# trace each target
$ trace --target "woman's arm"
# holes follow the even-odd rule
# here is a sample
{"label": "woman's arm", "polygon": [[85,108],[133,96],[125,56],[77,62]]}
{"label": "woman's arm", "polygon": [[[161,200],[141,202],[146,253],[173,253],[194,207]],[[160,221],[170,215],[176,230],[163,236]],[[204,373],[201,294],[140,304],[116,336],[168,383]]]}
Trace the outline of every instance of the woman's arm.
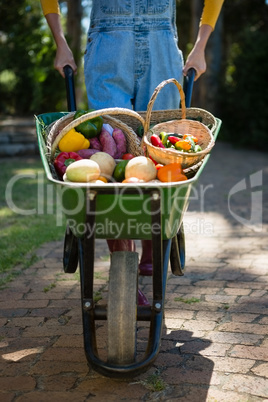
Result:
{"label": "woman's arm", "polygon": [[206,70],[205,50],[209,38],[213,30],[210,25],[201,25],[199,29],[198,34],[196,41],[192,50],[188,56],[183,70],[185,76],[190,68],[194,68],[196,72],[195,79],[196,81]]}
{"label": "woman's arm", "polygon": [[213,31],[220,13],[222,5],[225,0],[204,0],[204,7],[202,15],[199,29],[196,41],[193,48],[188,57],[185,64],[183,71],[185,76],[190,68],[194,68],[196,71],[195,81],[206,71],[205,51],[207,44],[208,40],[210,36]]}
{"label": "woman's arm", "polygon": [[72,52],[69,47],[63,32],[60,16],[58,4],[58,0],[41,0],[41,3],[44,14],[55,41],[57,48],[56,56],[54,62],[54,67],[64,78],[63,66],[70,65],[76,74],[77,66],[74,60]]}

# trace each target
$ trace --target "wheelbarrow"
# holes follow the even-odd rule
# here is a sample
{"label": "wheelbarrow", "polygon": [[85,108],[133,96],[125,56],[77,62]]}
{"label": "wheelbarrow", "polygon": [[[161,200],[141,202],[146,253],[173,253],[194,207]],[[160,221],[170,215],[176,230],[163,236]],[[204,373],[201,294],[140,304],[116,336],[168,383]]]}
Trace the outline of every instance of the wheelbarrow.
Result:
{"label": "wheelbarrow", "polygon": [[[146,370],[156,358],[160,350],[166,287],[169,265],[173,275],[180,276],[184,274],[185,260],[185,244],[183,226],[183,216],[188,207],[191,190],[198,180],[208,160],[209,154],[193,169],[188,171],[188,180],[183,182],[158,183],[150,182],[137,185],[118,183],[108,183],[104,185],[89,183],[73,183],[60,181],[53,172],[53,167],[48,155],[45,130],[69,112],[40,114],[36,119],[36,127],[40,153],[47,180],[53,183],[61,194],[62,207],[68,222],[75,222],[74,226],[67,225],[64,242],[63,259],[63,268],[66,273],[74,273],[79,265],[80,273],[81,298],[84,344],[87,361],[92,368],[103,375],[111,377],[124,377],[135,376]],[[133,251],[118,251],[111,253],[107,302],[101,305],[94,300],[94,276],[95,238],[102,239],[151,239],[153,264],[152,281],[152,300],[149,306],[139,306],[137,302],[138,284],[138,268],[139,260],[138,253]],[[68,107],[69,111],[76,111],[75,95],[72,70],[66,65],[65,70]],[[149,329],[146,349],[140,358],[137,353],[137,327],[142,322],[147,322]],[[104,360],[100,355],[98,348],[97,326],[99,322],[105,322],[107,326],[107,355]],[[194,77],[194,71],[187,76],[185,89],[187,109],[191,111],[190,102]],[[208,118],[212,117],[213,133],[215,140],[220,129],[221,121],[208,113],[204,112]],[[138,128],[146,113],[131,112],[136,119]],[[166,111],[167,120],[178,115],[179,111]],[[153,123],[159,122],[158,113],[153,111],[151,117]],[[114,110],[110,109],[104,109],[103,113],[107,116]],[[81,233],[78,229],[82,224],[84,229]],[[113,232],[115,227],[119,228],[117,233]],[[121,112],[119,107],[117,113]]]}

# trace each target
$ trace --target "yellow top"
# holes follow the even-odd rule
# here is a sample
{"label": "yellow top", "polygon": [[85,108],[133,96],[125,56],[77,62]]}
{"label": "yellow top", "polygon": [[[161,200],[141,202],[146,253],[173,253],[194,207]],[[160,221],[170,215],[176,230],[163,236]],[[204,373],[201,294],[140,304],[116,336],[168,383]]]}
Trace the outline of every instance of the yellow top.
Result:
{"label": "yellow top", "polygon": [[[208,24],[209,25],[214,29],[215,26],[223,4],[224,0],[204,0],[204,6],[202,15],[200,25]],[[57,0],[40,0],[44,15],[51,13],[54,13],[59,14],[60,12],[59,5]]]}
{"label": "yellow top", "polygon": [[214,29],[220,13],[224,0],[204,0],[204,5],[203,12],[201,18],[200,25],[204,25],[205,24],[209,25]]}
{"label": "yellow top", "polygon": [[60,14],[60,10],[59,5],[57,0],[40,0],[44,15],[51,13],[53,13]]}

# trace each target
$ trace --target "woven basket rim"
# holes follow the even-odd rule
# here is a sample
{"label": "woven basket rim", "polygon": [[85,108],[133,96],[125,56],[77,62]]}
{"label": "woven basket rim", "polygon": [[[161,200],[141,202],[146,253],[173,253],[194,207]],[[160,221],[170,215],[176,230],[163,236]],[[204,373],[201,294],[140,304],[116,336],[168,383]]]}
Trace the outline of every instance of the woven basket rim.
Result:
{"label": "woven basket rim", "polygon": [[[118,116],[118,114],[122,113],[122,115],[128,115],[137,119],[142,124],[144,124],[144,119],[136,112],[127,109],[121,108],[108,108],[94,111],[80,117],[74,120],[73,117],[75,114],[75,112],[70,112],[54,122],[47,137],[47,146],[50,162],[54,159],[56,149],[61,138],[72,128],[74,128],[82,122],[92,119],[92,113],[95,117],[99,116],[103,116],[104,122],[106,122],[112,126],[122,129],[122,130],[126,136],[127,144],[130,145],[132,152],[138,155],[144,154],[141,145],[141,140],[135,132],[130,126],[123,122],[118,118],[113,117],[106,112],[110,112]],[[57,134],[57,129],[60,131]],[[61,125],[65,125],[62,128]],[[67,122],[67,124],[63,124]]]}
{"label": "woven basket rim", "polygon": [[198,121],[186,119],[174,120],[176,119],[169,121],[171,122],[175,121],[179,123],[194,123],[202,127],[202,129],[208,133],[210,138],[210,141],[207,147],[201,151],[200,151],[193,153],[189,153],[168,148],[160,148],[153,145],[149,142],[148,138],[149,136],[149,139],[154,132],[154,128],[161,124],[165,124],[170,122],[166,122],[160,123],[154,126],[153,128],[148,131],[144,137],[144,142],[146,146],[166,155],[175,156],[181,156],[185,158],[185,157],[194,158],[205,155],[212,149],[215,143],[211,130],[205,125],[202,123]]}

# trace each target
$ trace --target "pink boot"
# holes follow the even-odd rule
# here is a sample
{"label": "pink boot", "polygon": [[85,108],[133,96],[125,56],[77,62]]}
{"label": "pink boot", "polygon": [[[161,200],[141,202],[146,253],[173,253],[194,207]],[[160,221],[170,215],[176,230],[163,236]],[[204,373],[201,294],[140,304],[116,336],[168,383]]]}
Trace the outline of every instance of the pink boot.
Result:
{"label": "pink boot", "polygon": [[138,305],[141,306],[149,306],[150,304],[147,299],[146,297],[141,290],[138,289]]}
{"label": "pink boot", "polygon": [[142,240],[142,254],[139,266],[139,274],[145,276],[152,276],[152,241],[150,240]]}

